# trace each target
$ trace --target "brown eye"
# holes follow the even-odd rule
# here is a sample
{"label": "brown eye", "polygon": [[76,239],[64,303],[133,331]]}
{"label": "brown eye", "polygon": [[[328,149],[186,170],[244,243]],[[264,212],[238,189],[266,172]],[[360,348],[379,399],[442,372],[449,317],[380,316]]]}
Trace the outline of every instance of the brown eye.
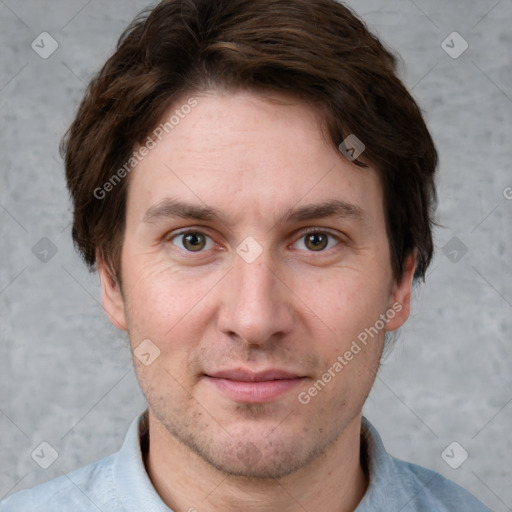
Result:
{"label": "brown eye", "polygon": [[313,251],[322,251],[327,247],[329,239],[328,235],[324,233],[311,233],[305,236],[305,244],[307,248]]}
{"label": "brown eye", "polygon": [[206,244],[206,241],[204,236],[200,234],[196,233],[190,233],[183,236],[183,245],[187,250],[194,251],[199,251],[203,249]]}
{"label": "brown eye", "polygon": [[183,248],[188,251],[193,252],[198,252],[202,250],[206,247],[207,243],[207,236],[201,233],[197,232],[191,232],[187,233],[183,233],[179,235],[174,238],[173,243],[179,247]]}

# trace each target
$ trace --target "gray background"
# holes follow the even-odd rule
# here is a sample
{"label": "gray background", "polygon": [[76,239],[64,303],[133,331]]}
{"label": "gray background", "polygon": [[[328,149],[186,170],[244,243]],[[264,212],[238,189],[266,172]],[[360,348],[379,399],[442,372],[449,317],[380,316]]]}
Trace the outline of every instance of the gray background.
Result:
{"label": "gray background", "polygon": [[[512,294],[511,240],[512,188],[512,3],[508,0],[449,1],[368,0],[350,3],[374,30],[403,57],[402,77],[422,106],[441,155],[438,220],[445,226],[436,231],[437,255],[425,284],[416,290],[413,315],[381,371],[364,412],[378,428],[390,453],[436,470],[467,488],[495,511],[512,510],[512,359],[511,342]],[[72,247],[70,239],[70,210],[57,143],[70,123],[87,82],[112,51],[117,38],[133,16],[149,3],[142,1],[55,0],[51,2],[0,0],[0,40],[2,56],[0,67],[1,161],[0,232],[1,241],[0,302],[2,318],[0,326],[0,498],[104,457],[119,448],[131,419],[145,406],[135,380],[125,337],[109,324],[101,308],[98,276],[88,274]],[[44,440],[57,450],[59,457],[46,471],[37,465],[30,454]],[[43,30],[49,32],[60,46],[48,59],[42,59],[30,46]],[[458,469],[453,469],[440,457],[443,450],[456,440],[470,455]],[[442,49],[441,42],[453,31],[458,31],[470,46],[455,60]],[[53,256],[52,247],[41,238],[49,238],[57,251]],[[448,43],[458,50],[461,42]]]}

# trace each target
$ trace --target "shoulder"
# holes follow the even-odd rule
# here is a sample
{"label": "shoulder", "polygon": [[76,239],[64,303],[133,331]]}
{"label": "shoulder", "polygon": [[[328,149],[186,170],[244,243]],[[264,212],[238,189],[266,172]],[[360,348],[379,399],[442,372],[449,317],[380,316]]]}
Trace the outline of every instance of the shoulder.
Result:
{"label": "shoulder", "polygon": [[428,512],[434,511],[439,512],[493,512],[471,494],[461,487],[438,473],[418,465],[393,458],[397,474],[400,478],[404,496],[403,500],[409,499],[404,505],[403,511]]}
{"label": "shoulder", "polygon": [[362,423],[361,438],[363,458],[369,473],[369,487],[356,512],[373,512],[377,510],[399,510],[403,512],[493,512],[467,491],[438,473],[418,465],[400,460],[392,456],[386,451],[381,438],[377,431],[367,419],[363,417]]}
{"label": "shoulder", "polygon": [[53,512],[57,510],[69,509],[78,512],[105,510],[115,511],[121,508],[116,495],[112,469],[115,456],[111,455],[94,463],[61,476],[32,488],[18,492],[0,503],[0,512]]}

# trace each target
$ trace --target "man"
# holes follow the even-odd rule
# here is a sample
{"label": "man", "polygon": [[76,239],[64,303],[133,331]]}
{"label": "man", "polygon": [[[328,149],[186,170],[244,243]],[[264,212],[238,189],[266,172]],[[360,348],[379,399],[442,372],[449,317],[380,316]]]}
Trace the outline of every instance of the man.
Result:
{"label": "man", "polygon": [[396,76],[394,58],[351,11],[333,0],[166,0],[134,22],[122,36],[116,51],[90,85],[63,146],[68,184],[74,203],[73,239],[88,265],[100,272],[104,309],[114,325],[128,333],[137,377],[149,408],[132,423],[120,453],[8,499],[0,510],[212,511],[259,510],[341,512],[356,511],[482,511],[489,510],[464,490],[432,471],[392,458],[361,411],[377,373],[386,338],[408,319],[412,282],[423,278],[432,256],[432,214],[437,153],[417,105]]}

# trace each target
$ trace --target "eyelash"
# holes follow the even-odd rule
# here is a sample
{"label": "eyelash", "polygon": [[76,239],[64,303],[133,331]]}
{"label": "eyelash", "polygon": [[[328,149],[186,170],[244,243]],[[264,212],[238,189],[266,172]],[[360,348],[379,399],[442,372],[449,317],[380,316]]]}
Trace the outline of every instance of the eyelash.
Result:
{"label": "eyelash", "polygon": [[[327,235],[331,239],[335,239],[336,243],[336,246],[342,243],[341,237],[332,233],[329,230],[317,228],[307,228],[301,232],[300,236],[290,245],[293,245],[311,234],[318,234]],[[166,238],[166,241],[173,243],[174,240],[181,236],[182,237],[191,234],[200,234],[213,242],[213,238],[203,231],[199,229],[187,228],[171,235]],[[332,249],[333,247],[319,251],[304,251],[307,252],[324,254]],[[194,251],[190,251],[180,248],[180,250],[189,254],[194,254]],[[197,251],[197,254],[201,254],[205,252],[205,250]]]}

